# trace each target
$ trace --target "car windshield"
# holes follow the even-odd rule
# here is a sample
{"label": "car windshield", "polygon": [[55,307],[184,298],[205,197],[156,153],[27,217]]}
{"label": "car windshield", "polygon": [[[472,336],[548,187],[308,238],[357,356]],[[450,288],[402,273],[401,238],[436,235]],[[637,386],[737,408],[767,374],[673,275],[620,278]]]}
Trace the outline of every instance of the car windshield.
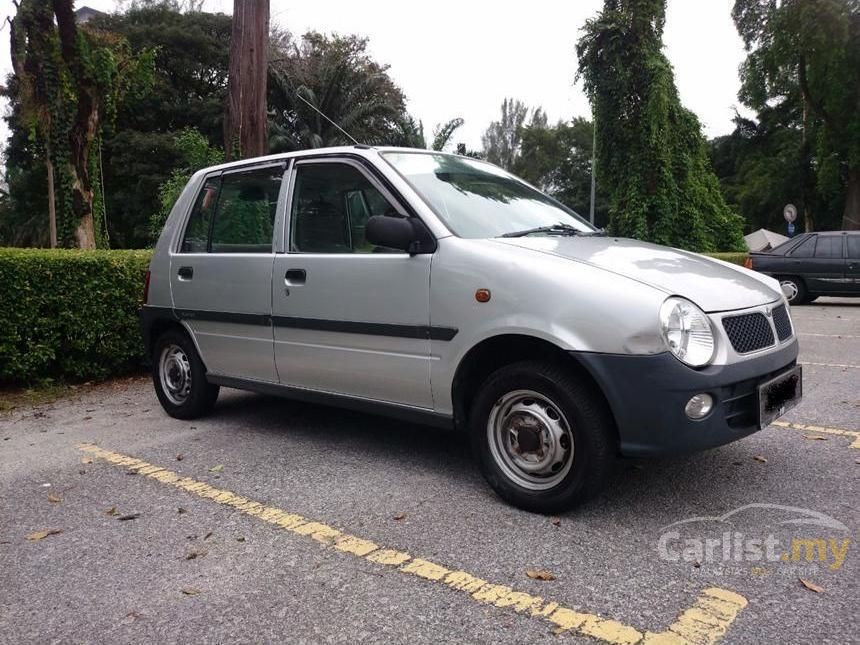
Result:
{"label": "car windshield", "polygon": [[446,154],[445,153],[397,152],[382,152],[383,157],[405,178],[456,236],[467,238],[485,238],[532,234],[563,235],[594,232],[593,228],[573,211],[528,185],[518,178],[491,164],[474,159]]}

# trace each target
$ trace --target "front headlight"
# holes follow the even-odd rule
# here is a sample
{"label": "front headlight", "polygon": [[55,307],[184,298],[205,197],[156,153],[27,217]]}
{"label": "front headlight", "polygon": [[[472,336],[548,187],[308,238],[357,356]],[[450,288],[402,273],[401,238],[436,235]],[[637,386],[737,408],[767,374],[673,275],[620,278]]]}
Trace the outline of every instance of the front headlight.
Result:
{"label": "front headlight", "polygon": [[699,367],[709,364],[713,357],[715,348],[715,341],[709,318],[702,310],[690,301],[680,297],[671,296],[663,304],[660,311],[660,323],[662,336],[669,350],[680,360],[686,364],[695,367]]}

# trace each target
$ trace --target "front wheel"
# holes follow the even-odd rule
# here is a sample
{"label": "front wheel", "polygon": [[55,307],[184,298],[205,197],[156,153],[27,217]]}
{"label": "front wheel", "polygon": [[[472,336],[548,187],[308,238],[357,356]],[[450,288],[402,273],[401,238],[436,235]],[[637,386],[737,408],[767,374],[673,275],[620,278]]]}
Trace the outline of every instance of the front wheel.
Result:
{"label": "front wheel", "polygon": [[804,304],[809,301],[807,290],[803,281],[793,276],[783,276],[779,278],[781,287],[790,305],[797,305]]}
{"label": "front wheel", "polygon": [[161,335],[157,340],[153,348],[152,377],[157,396],[163,408],[170,416],[181,419],[193,419],[204,415],[210,411],[216,402],[220,388],[207,382],[205,367],[191,339],[183,332],[172,329]]}
{"label": "front wheel", "polygon": [[590,384],[578,379],[562,366],[530,361],[506,366],[493,373],[481,387],[473,403],[470,418],[470,432],[473,449],[478,458],[482,473],[493,488],[503,499],[522,509],[547,514],[567,510],[593,496],[605,486],[614,456],[614,426],[611,415],[599,392]]}

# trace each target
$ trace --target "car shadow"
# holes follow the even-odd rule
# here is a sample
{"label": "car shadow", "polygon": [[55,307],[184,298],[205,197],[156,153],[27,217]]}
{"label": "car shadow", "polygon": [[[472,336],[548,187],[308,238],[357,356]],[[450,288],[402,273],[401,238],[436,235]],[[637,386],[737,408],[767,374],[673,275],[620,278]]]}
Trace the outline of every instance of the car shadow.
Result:
{"label": "car shadow", "polygon": [[[225,390],[216,407],[214,418],[232,428],[240,427],[243,434],[258,435],[278,444],[286,438],[301,445],[301,449],[318,455],[337,450],[340,458],[357,459],[371,457],[380,469],[422,469],[445,478],[448,484],[472,490],[478,485],[489,503],[504,504],[483,481],[465,432],[421,425],[369,414],[251,393]],[[742,501],[758,497],[755,485],[758,479],[751,470],[739,466],[752,464],[749,450],[740,442],[704,452],[656,459],[618,459],[614,464],[607,488],[594,499],[565,514],[570,517],[597,515],[641,514],[646,507],[652,522],[675,521],[679,508],[710,506],[715,499]]]}

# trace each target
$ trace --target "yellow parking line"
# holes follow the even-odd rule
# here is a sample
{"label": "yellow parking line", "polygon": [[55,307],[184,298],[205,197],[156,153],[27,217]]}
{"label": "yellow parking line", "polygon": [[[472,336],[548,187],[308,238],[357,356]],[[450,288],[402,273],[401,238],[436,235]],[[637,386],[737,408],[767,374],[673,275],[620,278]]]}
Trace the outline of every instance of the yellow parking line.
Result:
{"label": "yellow parking line", "polygon": [[819,433],[848,437],[854,440],[849,446],[860,450],[860,431],[855,431],[829,427],[805,424],[800,424],[776,420],[771,424],[780,427],[803,431],[809,431]]}
{"label": "yellow parking line", "polygon": [[838,364],[818,362],[801,362],[801,365],[808,366],[820,366],[824,367],[847,368],[856,368],[860,369],[860,365],[846,364]]}
{"label": "yellow parking line", "polygon": [[431,561],[410,555],[343,532],[335,528],[274,507],[264,505],[236,494],[187,477],[135,458],[103,449],[91,444],[82,444],[77,447],[92,456],[234,509],[299,535],[306,536],[334,549],[392,569],[468,595],[473,600],[546,621],[555,626],[557,633],[574,632],[592,637],[614,645],[707,645],[715,643],[723,636],[738,614],[747,604],[747,600],[739,594],[720,588],[706,588],[691,608],[685,610],[663,633],[644,632],[614,620],[587,613],[582,613],[536,596],[484,580],[464,571],[451,569]]}

